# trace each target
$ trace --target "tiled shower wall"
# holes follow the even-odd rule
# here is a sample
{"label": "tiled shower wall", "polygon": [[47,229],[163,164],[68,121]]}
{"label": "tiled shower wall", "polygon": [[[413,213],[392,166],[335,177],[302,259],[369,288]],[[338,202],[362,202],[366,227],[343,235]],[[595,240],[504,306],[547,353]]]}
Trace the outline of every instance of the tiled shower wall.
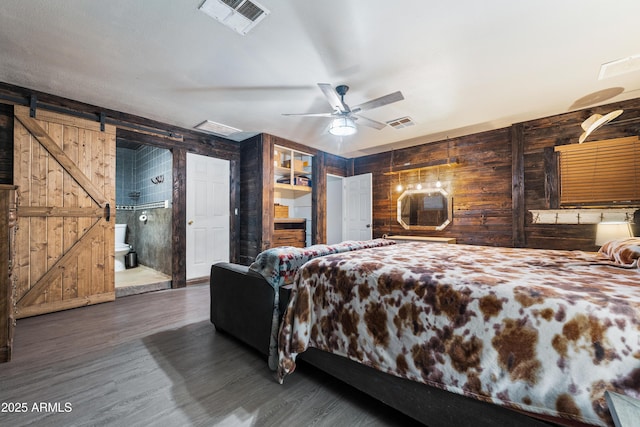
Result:
{"label": "tiled shower wall", "polygon": [[[171,233],[172,209],[146,207],[142,205],[168,200],[170,208],[172,197],[172,155],[169,150],[148,146],[144,146],[136,150],[121,148],[116,149],[116,223],[127,223],[126,242],[131,245],[137,253],[139,263],[164,273],[170,275],[172,262]],[[142,223],[139,218],[143,211],[147,214],[148,220]],[[137,199],[129,195],[137,192],[141,195]]]}
{"label": "tiled shower wall", "polygon": [[[163,201],[172,199],[172,155],[169,150],[150,146],[143,146],[137,150],[118,148],[116,152],[116,206],[133,206]],[[139,198],[131,197],[131,193],[139,193]]]}

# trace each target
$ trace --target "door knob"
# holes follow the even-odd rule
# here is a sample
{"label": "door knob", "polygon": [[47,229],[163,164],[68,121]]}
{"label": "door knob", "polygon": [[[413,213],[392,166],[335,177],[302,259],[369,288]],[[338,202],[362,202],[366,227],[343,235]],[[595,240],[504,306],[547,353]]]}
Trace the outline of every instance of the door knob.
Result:
{"label": "door knob", "polygon": [[191,221],[188,221],[188,225],[192,225],[193,224],[193,220],[189,220]]}
{"label": "door knob", "polygon": [[371,224],[366,224],[366,228],[370,228],[371,226]]}

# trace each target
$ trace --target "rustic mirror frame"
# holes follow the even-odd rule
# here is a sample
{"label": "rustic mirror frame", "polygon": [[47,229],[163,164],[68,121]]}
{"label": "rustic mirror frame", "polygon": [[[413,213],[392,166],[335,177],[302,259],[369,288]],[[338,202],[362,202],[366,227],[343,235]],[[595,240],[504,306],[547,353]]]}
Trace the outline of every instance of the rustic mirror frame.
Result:
{"label": "rustic mirror frame", "polygon": [[[442,230],[448,226],[452,220],[452,198],[443,188],[428,188],[418,190],[416,189],[406,190],[399,196],[397,203],[397,221],[401,224],[404,229],[413,230]],[[444,205],[442,209],[428,209],[431,210],[437,210],[441,211],[445,219],[440,224],[415,224],[407,223],[403,217],[403,206],[413,198],[412,196],[418,196],[423,194],[426,197],[436,199]]]}

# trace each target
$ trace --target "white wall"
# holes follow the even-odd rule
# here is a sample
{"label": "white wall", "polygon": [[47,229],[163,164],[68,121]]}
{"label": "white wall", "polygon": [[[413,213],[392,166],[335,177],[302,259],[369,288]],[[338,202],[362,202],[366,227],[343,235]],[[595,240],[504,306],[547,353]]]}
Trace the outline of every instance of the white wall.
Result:
{"label": "white wall", "polygon": [[327,223],[327,244],[334,244],[343,241],[342,230],[342,192],[343,178],[331,175],[327,175],[327,199],[326,203],[327,211],[326,217]]}

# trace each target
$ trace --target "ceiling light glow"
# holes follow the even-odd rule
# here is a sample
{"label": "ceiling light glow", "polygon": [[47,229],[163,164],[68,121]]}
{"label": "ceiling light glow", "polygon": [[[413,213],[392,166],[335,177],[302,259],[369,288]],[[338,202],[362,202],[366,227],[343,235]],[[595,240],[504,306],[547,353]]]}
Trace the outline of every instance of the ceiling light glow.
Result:
{"label": "ceiling light glow", "polygon": [[340,117],[333,120],[330,125],[329,129],[329,133],[333,135],[340,136],[347,136],[355,134],[357,130],[355,123],[351,118],[345,117]]}

